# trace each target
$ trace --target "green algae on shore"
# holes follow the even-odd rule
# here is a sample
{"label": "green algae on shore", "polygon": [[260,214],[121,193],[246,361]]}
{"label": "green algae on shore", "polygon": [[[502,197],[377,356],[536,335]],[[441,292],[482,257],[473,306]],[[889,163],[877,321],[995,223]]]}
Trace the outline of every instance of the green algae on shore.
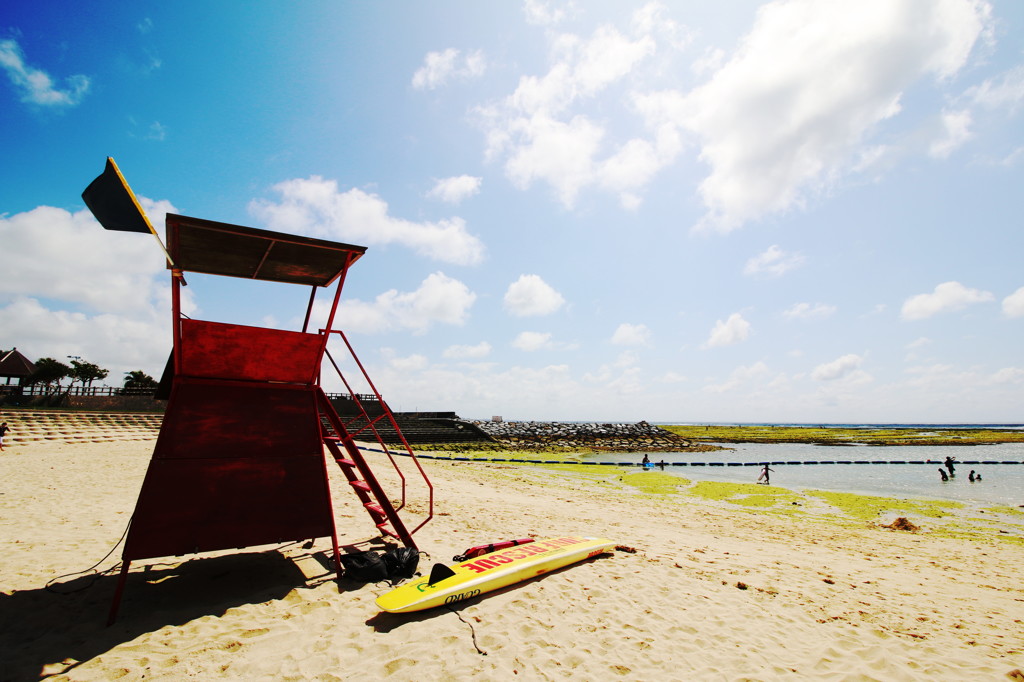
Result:
{"label": "green algae on shore", "polygon": [[1013,507],[1008,505],[997,505],[990,507],[986,507],[981,511],[998,514],[1002,514],[1012,516],[1024,516],[1024,508]]}
{"label": "green algae on shore", "polygon": [[640,490],[645,493],[659,495],[676,493],[681,486],[689,485],[690,481],[684,478],[664,473],[647,471],[624,474],[620,479],[624,483]]}
{"label": "green algae on shore", "polygon": [[934,500],[914,500],[891,498],[848,493],[816,490],[806,490],[806,494],[811,497],[820,498],[839,510],[856,519],[870,521],[877,520],[883,513],[908,513],[933,518],[943,518],[951,515],[952,510],[962,510],[966,505],[958,502]]}
{"label": "green algae on shore", "polygon": [[746,483],[733,483],[717,481],[698,481],[695,485],[686,490],[687,494],[713,501],[722,501],[749,507],[760,507],[767,508],[782,504],[791,505],[799,499],[799,495],[795,492],[788,489],[774,486]]}
{"label": "green algae on shore", "polygon": [[971,445],[1009,443],[1024,443],[1024,431],[987,428],[971,428],[955,429],[908,427],[861,428],[754,425],[661,425],[662,428],[684,438],[702,442],[731,443],[797,443],[840,446],[849,445],[927,445],[931,446],[950,445]]}
{"label": "green algae on shore", "polygon": [[1024,545],[1024,524],[1014,523],[1024,510],[1001,505],[974,509],[960,502],[920,499],[914,500],[818,490],[796,490],[770,485],[716,481],[696,481],[658,471],[629,469],[621,465],[566,464],[552,458],[552,461],[526,462],[511,460],[504,466],[493,467],[493,471],[521,467],[572,479],[585,485],[600,485],[606,490],[633,491],[674,504],[709,503],[752,513],[801,518],[810,523],[828,523],[847,526],[864,524],[881,529],[884,522],[898,516],[929,519],[928,527],[921,531],[933,536],[981,542],[994,542]]}

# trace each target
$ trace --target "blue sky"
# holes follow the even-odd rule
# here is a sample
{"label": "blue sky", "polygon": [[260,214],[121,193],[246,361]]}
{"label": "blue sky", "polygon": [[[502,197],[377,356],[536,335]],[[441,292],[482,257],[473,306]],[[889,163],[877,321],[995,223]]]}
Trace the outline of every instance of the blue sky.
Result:
{"label": "blue sky", "polygon": [[[1024,173],[1024,3],[959,0],[882,0],[859,2],[467,2],[105,2],[100,9],[44,0],[7,7],[0,19],[0,156],[0,349],[16,346],[32,358],[76,355],[112,370],[108,383],[137,368],[158,376],[170,347],[169,279],[159,250],[147,236],[103,231],[84,207],[79,194],[113,156],[161,232],[166,211],[365,245],[369,250],[348,275],[340,321],[369,373],[394,410],[456,410],[462,417],[548,420],[986,422],[1024,420],[1024,238],[1020,227]],[[196,318],[298,329],[308,292],[292,287],[193,276],[186,291],[189,313]]]}

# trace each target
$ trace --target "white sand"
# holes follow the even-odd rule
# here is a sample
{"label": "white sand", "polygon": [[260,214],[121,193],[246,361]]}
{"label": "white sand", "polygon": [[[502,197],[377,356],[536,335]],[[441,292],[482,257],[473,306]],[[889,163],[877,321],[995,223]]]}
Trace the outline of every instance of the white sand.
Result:
{"label": "white sand", "polygon": [[[373,600],[389,586],[337,583],[316,557],[330,550],[325,538],[310,549],[292,545],[134,564],[117,624],[105,628],[119,552],[102,562],[99,579],[59,578],[53,587],[70,595],[47,591],[48,580],[92,566],[118,542],[133,509],[154,443],[150,441],[64,444],[54,441],[15,445],[0,454],[0,680],[34,680],[48,673],[55,680],[307,679],[328,680],[542,679],[723,680],[755,679],[928,680],[1000,679],[1024,665],[1024,546],[995,537],[953,538],[929,532],[907,533],[801,513],[777,516],[676,496],[644,496],[611,478],[602,483],[529,467],[423,461],[436,487],[436,518],[417,534],[423,571],[472,545],[514,537],[586,534],[611,538],[638,551],[621,551],[463,604],[404,616],[377,613]],[[332,483],[341,543],[371,549],[376,531],[339,475]]]}

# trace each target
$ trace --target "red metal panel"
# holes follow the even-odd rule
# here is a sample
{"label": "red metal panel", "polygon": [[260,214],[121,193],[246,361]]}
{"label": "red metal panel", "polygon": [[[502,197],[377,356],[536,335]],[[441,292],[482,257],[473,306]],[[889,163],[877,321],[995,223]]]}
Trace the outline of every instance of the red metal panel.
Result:
{"label": "red metal panel", "polygon": [[320,351],[325,341],[321,335],[195,320],[181,320],[181,342],[182,360],[179,375],[193,377],[204,377],[237,380],[288,382],[308,384],[314,379],[319,368]]}
{"label": "red metal panel", "polygon": [[315,388],[177,378],[136,508],[123,555],[128,560],[210,551],[334,535],[334,527],[325,472]]}
{"label": "red metal panel", "polygon": [[321,458],[227,458],[216,460],[152,460],[133,517],[123,556],[127,560],[180,555],[332,536],[333,520]]}
{"label": "red metal panel", "polygon": [[263,384],[248,385],[198,380],[178,379],[173,390],[154,452],[153,459],[209,459],[229,457],[312,457],[321,459],[323,450],[314,388],[278,386]]}

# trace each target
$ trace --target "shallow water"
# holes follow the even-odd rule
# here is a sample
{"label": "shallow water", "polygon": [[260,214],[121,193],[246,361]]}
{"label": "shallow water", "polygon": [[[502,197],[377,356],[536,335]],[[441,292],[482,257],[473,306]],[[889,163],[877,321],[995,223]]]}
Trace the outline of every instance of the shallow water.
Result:
{"label": "shallow water", "polygon": [[[696,480],[712,480],[753,483],[757,480],[763,462],[771,462],[771,484],[794,489],[817,489],[894,497],[909,497],[952,500],[978,504],[1024,505],[1024,443],[970,446],[825,446],[802,444],[722,444],[732,450],[701,453],[648,453],[652,462],[666,462],[665,472]],[[586,457],[588,461],[640,462],[643,454],[605,453]],[[947,455],[954,457],[956,476],[944,483],[938,471]],[[981,481],[972,483],[967,478],[972,469],[983,477]],[[841,462],[862,463],[806,464],[802,462]],[[891,465],[891,461],[917,462]]]}

